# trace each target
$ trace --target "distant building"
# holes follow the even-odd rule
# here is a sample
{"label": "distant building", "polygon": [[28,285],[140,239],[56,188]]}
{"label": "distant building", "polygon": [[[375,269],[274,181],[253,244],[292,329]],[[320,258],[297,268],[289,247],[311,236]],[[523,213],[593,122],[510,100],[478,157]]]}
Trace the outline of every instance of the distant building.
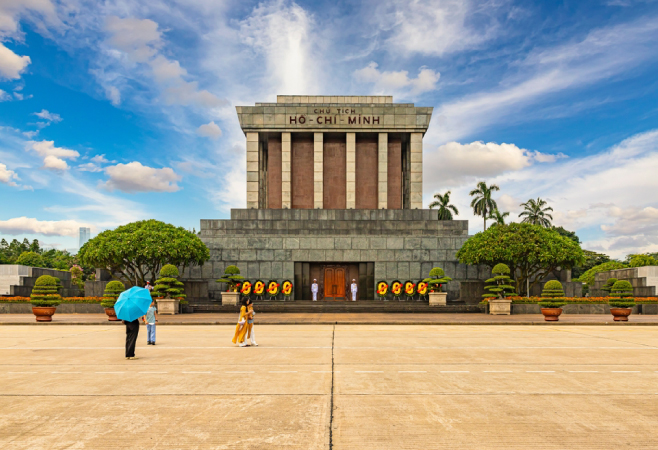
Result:
{"label": "distant building", "polygon": [[90,240],[90,228],[83,227],[79,227],[79,248],[81,248],[86,242]]}

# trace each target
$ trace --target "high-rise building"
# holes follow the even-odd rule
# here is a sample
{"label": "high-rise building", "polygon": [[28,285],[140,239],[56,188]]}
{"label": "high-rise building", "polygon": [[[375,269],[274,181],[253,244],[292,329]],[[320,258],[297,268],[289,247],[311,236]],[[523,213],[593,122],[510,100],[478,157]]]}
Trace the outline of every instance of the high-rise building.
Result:
{"label": "high-rise building", "polygon": [[86,242],[90,240],[90,228],[84,227],[80,227],[79,230],[79,248],[81,248]]}

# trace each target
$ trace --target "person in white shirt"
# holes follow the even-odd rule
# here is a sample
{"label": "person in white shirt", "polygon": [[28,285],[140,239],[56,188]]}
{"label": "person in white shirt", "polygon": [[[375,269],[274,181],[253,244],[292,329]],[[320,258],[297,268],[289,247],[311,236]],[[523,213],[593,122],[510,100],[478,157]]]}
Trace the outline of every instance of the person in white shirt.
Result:
{"label": "person in white shirt", "polygon": [[311,288],[313,299],[313,301],[317,301],[317,296],[319,288],[318,284],[317,283],[317,279],[314,279]]}
{"label": "person in white shirt", "polygon": [[352,280],[351,289],[352,297],[352,301],[356,301],[357,294],[358,290],[358,286],[355,279]]}
{"label": "person in white shirt", "polygon": [[150,291],[154,290],[153,289],[153,287],[150,283],[150,281],[147,281],[145,287],[147,289]]}

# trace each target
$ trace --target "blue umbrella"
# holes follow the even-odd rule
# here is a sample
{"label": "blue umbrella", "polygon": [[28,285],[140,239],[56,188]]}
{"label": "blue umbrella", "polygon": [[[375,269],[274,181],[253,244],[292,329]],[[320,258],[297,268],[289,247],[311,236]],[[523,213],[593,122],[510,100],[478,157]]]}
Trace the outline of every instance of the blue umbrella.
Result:
{"label": "blue umbrella", "polygon": [[118,319],[128,321],[133,321],[145,315],[152,301],[152,298],[148,289],[135,286],[121,293],[114,307],[115,312]]}

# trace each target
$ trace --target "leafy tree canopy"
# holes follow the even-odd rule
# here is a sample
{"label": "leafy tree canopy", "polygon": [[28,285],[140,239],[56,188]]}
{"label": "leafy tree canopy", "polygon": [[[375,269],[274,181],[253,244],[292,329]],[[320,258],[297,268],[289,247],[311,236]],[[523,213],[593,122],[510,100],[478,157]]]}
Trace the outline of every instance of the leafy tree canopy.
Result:
{"label": "leafy tree canopy", "polygon": [[501,263],[508,265],[517,282],[516,288],[518,293],[525,288],[526,280],[530,280],[531,286],[542,281],[552,271],[558,268],[569,268],[584,261],[583,252],[578,244],[554,231],[541,226],[524,223],[512,223],[508,225],[497,225],[468,239],[457,253],[457,257],[460,262],[473,265],[484,264],[491,266]]}
{"label": "leafy tree canopy", "polygon": [[450,199],[451,191],[447,191],[444,195],[438,193],[434,195],[435,200],[429,205],[430,209],[438,208],[438,220],[453,220],[453,214],[458,215],[459,213],[457,207],[451,204],[450,203]]}
{"label": "leafy tree canopy", "polygon": [[594,267],[607,262],[612,261],[608,255],[587,250],[583,250],[585,258],[585,263],[572,267],[572,278],[577,279],[582,276],[585,272]]}
{"label": "leafy tree canopy", "polygon": [[653,266],[658,265],[658,261],[652,256],[647,254],[633,254],[635,255],[630,255],[626,258],[629,260],[629,267],[636,267]]}
{"label": "leafy tree canopy", "polygon": [[596,274],[602,272],[619,269],[626,268],[627,265],[618,261],[609,261],[602,264],[595,266],[588,270],[579,277],[576,281],[579,281],[585,283],[589,286],[593,286],[594,284]]}
{"label": "leafy tree canopy", "polygon": [[81,248],[78,255],[82,262],[91,266],[108,270],[116,277],[135,285],[143,286],[149,280],[155,278],[163,265],[169,263],[182,268],[193,265],[201,265],[209,259],[209,250],[201,240],[194,234],[182,228],[151,219],[143,221],[134,222],[114,229],[105,231],[89,241]]}
{"label": "leafy tree canopy", "polygon": [[[31,242],[25,238],[22,242],[14,238],[9,244],[5,239],[0,240],[0,264],[13,264],[30,265],[34,267],[42,267],[63,270],[67,270],[77,263],[76,257],[65,250],[50,249],[46,250],[41,247],[39,241],[35,239]],[[24,259],[20,262],[17,260],[25,253],[31,253],[29,260],[30,264]],[[38,254],[41,258],[33,256]],[[88,274],[87,269],[84,274]]]}
{"label": "leafy tree canopy", "polygon": [[579,244],[581,243],[579,238],[578,237],[575,232],[569,231],[565,229],[561,226],[557,227],[552,225],[552,229],[560,234],[560,235],[568,238]]}

